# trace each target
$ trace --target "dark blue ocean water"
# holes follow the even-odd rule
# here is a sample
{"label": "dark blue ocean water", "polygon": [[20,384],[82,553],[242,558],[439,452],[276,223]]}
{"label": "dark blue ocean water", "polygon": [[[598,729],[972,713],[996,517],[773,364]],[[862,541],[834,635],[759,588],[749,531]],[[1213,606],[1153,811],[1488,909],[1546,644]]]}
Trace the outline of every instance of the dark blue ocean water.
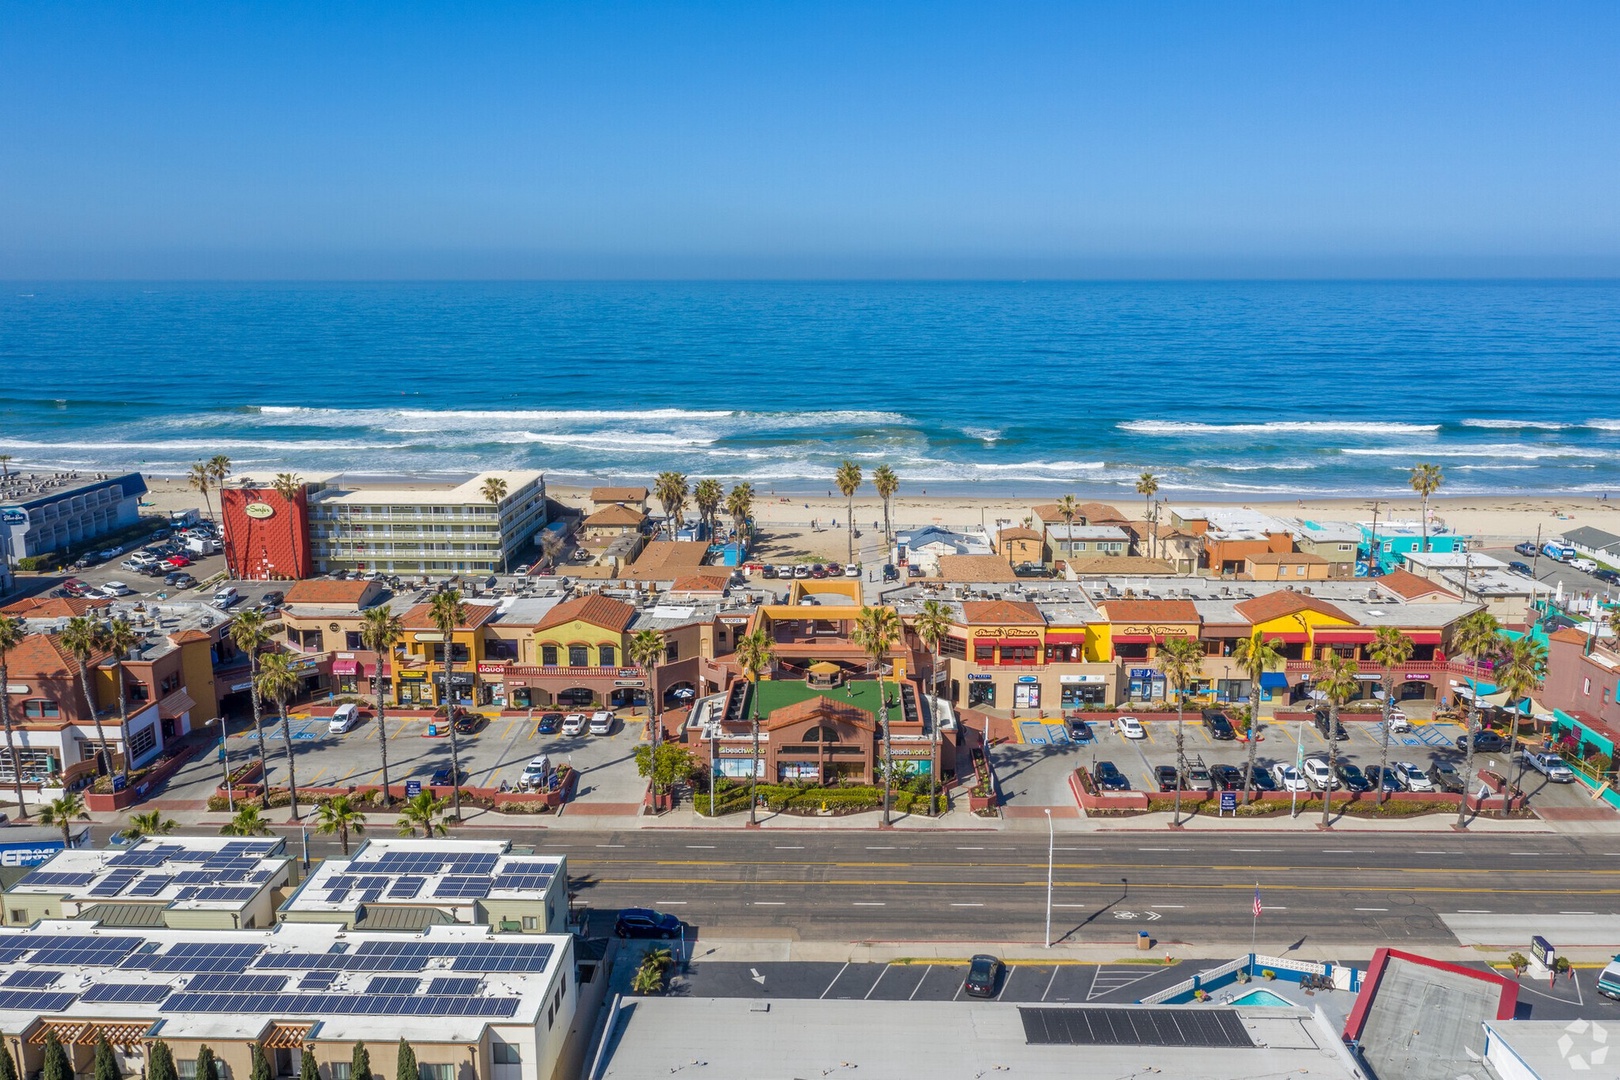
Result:
{"label": "dark blue ocean water", "polygon": [[1144,469],[1159,473],[1167,493],[1208,496],[1366,494],[1403,490],[1411,463],[1427,459],[1445,468],[1445,493],[1620,490],[1620,283],[897,283],[9,284],[0,297],[0,449],[25,465],[180,472],[195,459],[223,451],[240,470],[464,472],[482,467],[538,467],[557,480],[645,477],[667,468],[783,490],[824,488],[839,459],[894,466],[906,491],[1122,494]]}

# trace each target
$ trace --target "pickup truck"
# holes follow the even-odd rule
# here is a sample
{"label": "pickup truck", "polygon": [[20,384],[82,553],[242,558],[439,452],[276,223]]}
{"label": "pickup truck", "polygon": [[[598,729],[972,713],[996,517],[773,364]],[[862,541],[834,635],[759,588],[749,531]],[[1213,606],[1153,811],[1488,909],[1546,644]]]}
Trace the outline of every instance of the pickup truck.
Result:
{"label": "pickup truck", "polygon": [[1527,767],[1543,774],[1550,781],[1560,783],[1569,783],[1574,781],[1575,775],[1559,755],[1552,753],[1529,753],[1523,756]]}

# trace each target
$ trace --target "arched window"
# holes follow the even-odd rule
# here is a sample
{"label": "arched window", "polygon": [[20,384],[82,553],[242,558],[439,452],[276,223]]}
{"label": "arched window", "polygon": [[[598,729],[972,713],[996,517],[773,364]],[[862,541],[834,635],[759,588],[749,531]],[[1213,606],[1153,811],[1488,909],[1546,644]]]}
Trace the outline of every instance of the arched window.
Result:
{"label": "arched window", "polygon": [[819,726],[807,730],[803,738],[805,742],[816,742],[831,743],[839,741],[838,733],[833,727]]}

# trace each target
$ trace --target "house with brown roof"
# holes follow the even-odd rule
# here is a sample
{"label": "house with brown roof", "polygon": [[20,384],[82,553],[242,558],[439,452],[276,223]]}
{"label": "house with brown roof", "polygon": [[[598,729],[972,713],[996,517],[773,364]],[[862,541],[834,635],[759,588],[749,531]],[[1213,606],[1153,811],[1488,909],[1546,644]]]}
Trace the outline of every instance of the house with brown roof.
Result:
{"label": "house with brown roof", "polygon": [[1318,555],[1301,552],[1261,552],[1244,556],[1244,567],[1238,576],[1240,580],[1267,581],[1324,581],[1329,579],[1331,566],[1328,560]]}
{"label": "house with brown roof", "polygon": [[[1077,525],[1127,525],[1130,520],[1114,506],[1099,502],[1084,502],[1076,505],[1073,523]],[[1065,518],[1059,511],[1059,503],[1035,505],[1032,512],[1037,519],[1047,526],[1066,524]]]}
{"label": "house with brown roof", "polygon": [[585,519],[582,526],[585,539],[603,541],[641,532],[647,516],[640,511],[624,504],[612,503],[595,512]]}
{"label": "house with brown roof", "polygon": [[649,493],[647,488],[635,486],[597,486],[590,490],[589,497],[594,511],[599,512],[604,509],[613,506],[635,510],[645,517]]}
{"label": "house with brown roof", "polygon": [[709,545],[702,541],[678,541],[656,540],[647,544],[631,565],[622,569],[618,575],[621,580],[669,584],[694,575],[729,580],[733,571],[729,567],[706,565],[703,561],[707,555]]}
{"label": "house with brown roof", "polygon": [[1442,602],[1456,602],[1460,597],[1437,582],[1426,579],[1403,568],[1399,568],[1369,580],[1375,588],[1386,590],[1407,603]]}
{"label": "house with brown roof", "polygon": [[962,583],[996,583],[1017,581],[1017,575],[1004,557],[997,555],[942,555],[938,557],[939,578],[944,581]]}
{"label": "house with brown roof", "polygon": [[1013,566],[1024,564],[1045,565],[1048,561],[1048,554],[1042,533],[1033,529],[1018,526],[1001,529],[996,538],[996,551],[999,556]]}
{"label": "house with brown roof", "polygon": [[1102,600],[1096,606],[1108,623],[1108,659],[1151,659],[1157,656],[1159,646],[1173,638],[1198,639],[1202,620],[1192,600],[1121,597]]}
{"label": "house with brown roof", "polygon": [[0,613],[15,618],[42,620],[68,619],[83,616],[90,612],[109,607],[112,602],[109,598],[36,596],[18,600],[0,609]]}

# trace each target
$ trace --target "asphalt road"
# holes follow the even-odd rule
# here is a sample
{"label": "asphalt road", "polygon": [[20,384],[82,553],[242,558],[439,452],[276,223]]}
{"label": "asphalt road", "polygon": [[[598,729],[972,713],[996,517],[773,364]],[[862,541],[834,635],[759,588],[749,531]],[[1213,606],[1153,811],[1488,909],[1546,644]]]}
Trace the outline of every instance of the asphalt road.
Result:
{"label": "asphalt road", "polygon": [[[1620,914],[1620,836],[1274,833],[1179,834],[1164,832],[1060,836],[1054,854],[1054,936],[1065,942],[1132,945],[1141,929],[1168,946],[1248,945],[1256,884],[1262,895],[1261,937],[1269,948],[1306,944],[1366,950],[1377,945],[1456,945],[1441,913],[1492,913],[1508,918],[1561,913]],[[646,905],[679,915],[694,936],[841,942],[1041,942],[1045,925],[1047,838],[1020,834],[738,831],[529,832],[458,832],[462,835],[511,838],[545,852],[567,853],[575,901],[599,912]],[[336,854],[336,845],[311,836],[312,854]]]}

